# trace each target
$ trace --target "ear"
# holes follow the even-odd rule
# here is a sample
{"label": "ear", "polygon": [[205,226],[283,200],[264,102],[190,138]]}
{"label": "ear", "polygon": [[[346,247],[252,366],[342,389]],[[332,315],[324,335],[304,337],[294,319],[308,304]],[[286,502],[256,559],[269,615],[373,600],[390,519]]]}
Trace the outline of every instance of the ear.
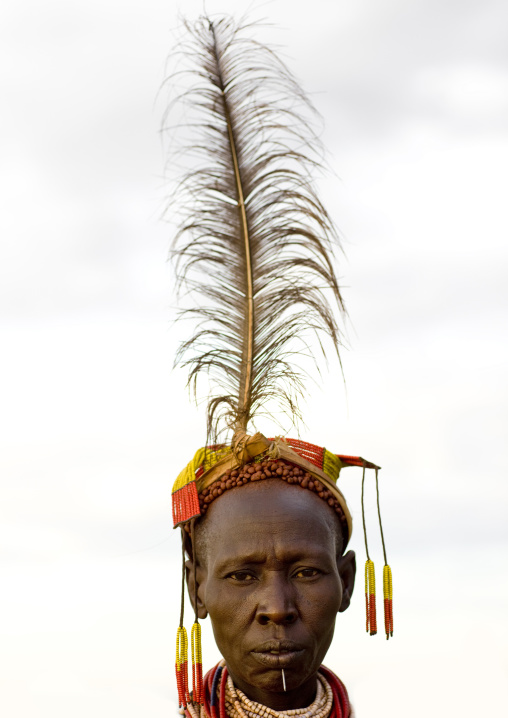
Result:
{"label": "ear", "polygon": [[[206,578],[206,569],[198,563],[196,567],[196,572],[194,572],[194,560],[188,559],[185,564],[186,572],[186,580],[189,596],[193,609],[195,609],[194,603],[196,594],[197,596],[197,613],[199,618],[202,619],[206,618],[208,614],[206,607],[202,599],[203,588],[203,584]],[[197,582],[197,594],[196,591],[196,584]],[[196,575],[196,583],[195,581],[195,574]]]}
{"label": "ear", "polygon": [[356,559],[354,551],[349,551],[339,558],[337,564],[343,588],[342,599],[339,612],[343,612],[349,607],[351,598],[353,592],[356,572]]}

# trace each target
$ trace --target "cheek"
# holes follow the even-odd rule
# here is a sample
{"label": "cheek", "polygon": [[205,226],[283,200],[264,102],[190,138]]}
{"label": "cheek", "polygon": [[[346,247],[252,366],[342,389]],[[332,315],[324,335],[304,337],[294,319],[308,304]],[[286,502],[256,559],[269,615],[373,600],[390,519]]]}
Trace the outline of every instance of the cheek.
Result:
{"label": "cheek", "polygon": [[319,631],[334,625],[337,614],[339,611],[342,599],[342,585],[338,577],[330,576],[327,581],[321,583],[317,591],[313,586],[312,590],[302,591],[301,602],[302,616],[303,620],[314,626]]}
{"label": "cheek", "polygon": [[217,641],[222,637],[227,639],[232,635],[238,636],[241,630],[249,625],[252,612],[248,595],[244,592],[232,590],[221,582],[212,581],[207,583],[205,594],[205,602]]}

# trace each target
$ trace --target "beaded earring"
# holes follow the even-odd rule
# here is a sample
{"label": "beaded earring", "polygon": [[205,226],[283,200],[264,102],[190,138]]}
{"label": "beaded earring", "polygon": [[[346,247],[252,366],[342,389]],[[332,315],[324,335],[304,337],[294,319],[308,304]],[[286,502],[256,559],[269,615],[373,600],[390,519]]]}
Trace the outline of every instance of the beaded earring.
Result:
{"label": "beaded earring", "polygon": [[179,707],[182,708],[187,704],[189,696],[188,689],[188,641],[186,629],[183,625],[184,609],[185,583],[185,551],[183,537],[182,535],[182,574],[181,597],[181,606],[179,626],[177,630],[176,647],[176,662],[175,666],[176,674],[176,680],[178,693]]}
{"label": "beaded earring", "polygon": [[[185,566],[185,546],[184,537],[182,532],[182,573],[180,622],[177,630],[176,651],[176,676],[179,704],[179,708],[185,708],[190,703],[202,705],[204,696],[203,687],[202,664],[201,629],[198,619],[196,565],[195,555],[193,560],[194,580],[194,603],[195,619],[191,631],[192,686],[192,693],[189,693],[188,684],[188,641],[187,632],[183,624],[186,577]],[[194,529],[195,519],[191,523],[191,536],[193,551],[195,546]]]}
{"label": "beaded earring", "polygon": [[[365,568],[366,625],[366,630],[371,636],[377,633],[376,601],[375,580],[375,572],[374,563],[370,558],[368,549],[364,503],[365,464],[363,467],[361,500],[363,527],[366,553],[367,557]],[[391,569],[387,562],[386,551],[380,511],[378,476],[378,467],[375,467],[375,473],[377,504],[379,523],[384,557],[383,580],[384,616],[385,632],[387,640],[393,636],[392,575]]]}
{"label": "beaded earring", "polygon": [[192,668],[193,687],[192,698],[193,703],[201,705],[203,702],[203,687],[202,664],[201,629],[198,619],[198,588],[196,570],[197,572],[197,562],[195,550],[196,545],[195,538],[195,524],[196,518],[191,521],[191,536],[193,556],[194,588],[194,606],[195,620],[191,632],[191,646]]}
{"label": "beaded earring", "polygon": [[385,631],[387,641],[393,634],[393,629],[392,580],[392,574],[391,569],[387,562],[385,543],[381,519],[379,496],[378,473],[377,467],[375,471],[377,506],[384,558],[383,577],[384,611]]}
{"label": "beaded earring", "polygon": [[364,504],[365,464],[363,467],[361,500],[364,537],[367,558],[365,566],[365,588],[366,610],[366,631],[373,635],[377,634],[376,606],[375,583],[375,571],[374,564],[369,555],[367,539]]}

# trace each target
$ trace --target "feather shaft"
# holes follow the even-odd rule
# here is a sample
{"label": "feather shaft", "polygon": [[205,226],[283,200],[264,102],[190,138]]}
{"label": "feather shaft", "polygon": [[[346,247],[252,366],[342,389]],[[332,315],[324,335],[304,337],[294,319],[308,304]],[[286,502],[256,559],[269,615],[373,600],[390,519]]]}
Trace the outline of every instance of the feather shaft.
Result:
{"label": "feather shaft", "polygon": [[239,165],[233,127],[220,64],[220,58],[217,46],[217,40],[213,23],[211,23],[211,30],[214,40],[214,50],[218,69],[218,73],[230,148],[234,173],[238,207],[240,218],[245,257],[246,297],[245,323],[246,327],[242,355],[242,369],[237,418],[235,430],[246,430],[250,415],[253,367],[254,321],[254,299],[253,278],[250,237],[245,206],[243,186]]}

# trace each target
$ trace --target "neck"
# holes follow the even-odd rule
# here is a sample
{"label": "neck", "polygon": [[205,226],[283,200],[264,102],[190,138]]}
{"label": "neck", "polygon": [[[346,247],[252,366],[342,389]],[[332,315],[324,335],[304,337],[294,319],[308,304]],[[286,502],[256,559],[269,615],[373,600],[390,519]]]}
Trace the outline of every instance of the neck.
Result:
{"label": "neck", "polygon": [[277,711],[284,711],[301,708],[305,708],[311,705],[316,696],[317,682],[317,673],[312,674],[304,683],[295,687],[291,686],[286,673],[286,691],[284,691],[282,676],[282,670],[279,674],[275,679],[273,683],[265,688],[261,688],[247,684],[233,674],[230,674],[234,684],[238,688],[251,700]]}

